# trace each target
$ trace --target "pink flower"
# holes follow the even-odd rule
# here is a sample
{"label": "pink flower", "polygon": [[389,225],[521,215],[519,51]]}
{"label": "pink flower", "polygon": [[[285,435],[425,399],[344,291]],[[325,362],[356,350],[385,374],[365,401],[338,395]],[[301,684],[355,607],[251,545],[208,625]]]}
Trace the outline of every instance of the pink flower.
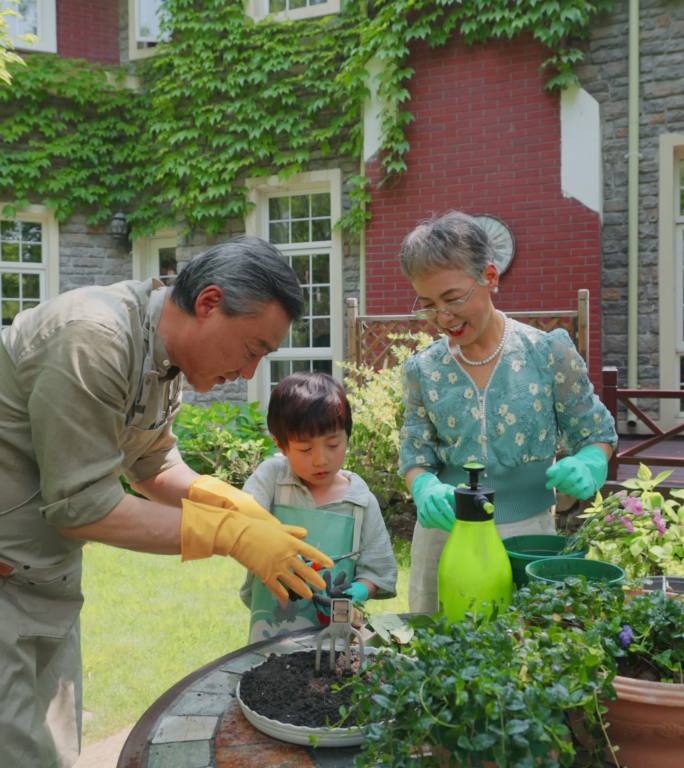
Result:
{"label": "pink flower", "polygon": [[634,526],[632,522],[629,518],[625,516],[621,516],[620,519],[623,524],[627,530],[630,533],[634,531]]}
{"label": "pink flower", "polygon": [[611,514],[607,514],[604,519],[605,522],[608,523],[612,522],[614,518],[615,517]]}
{"label": "pink flower", "polygon": [[629,512],[637,516],[638,516],[644,513],[643,504],[641,500],[635,497],[628,496],[621,499],[621,503],[624,508]]}
{"label": "pink flower", "polygon": [[660,535],[664,535],[667,529],[666,521],[662,518],[660,509],[656,509],[653,514],[653,520],[654,524]]}

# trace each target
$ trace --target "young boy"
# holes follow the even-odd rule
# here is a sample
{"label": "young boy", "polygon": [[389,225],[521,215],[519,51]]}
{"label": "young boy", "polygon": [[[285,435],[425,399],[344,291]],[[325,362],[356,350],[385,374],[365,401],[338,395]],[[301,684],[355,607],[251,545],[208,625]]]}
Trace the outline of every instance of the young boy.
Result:
{"label": "young boy", "polygon": [[[362,478],[342,468],[352,425],[351,409],[343,387],[330,376],[323,373],[297,373],[283,379],[272,392],[267,415],[268,427],[281,453],[264,461],[245,483],[243,488],[284,523],[305,526],[309,532],[306,540],[333,558],[359,553],[337,561],[331,572],[322,574],[333,590],[342,583],[347,584],[343,592],[358,605],[371,597],[384,598],[395,596],[397,569],[388,533],[377,501]],[[324,615],[327,593],[316,593],[313,600],[295,599],[283,605],[249,572],[240,592],[241,599],[251,609],[250,642],[328,622]]]}

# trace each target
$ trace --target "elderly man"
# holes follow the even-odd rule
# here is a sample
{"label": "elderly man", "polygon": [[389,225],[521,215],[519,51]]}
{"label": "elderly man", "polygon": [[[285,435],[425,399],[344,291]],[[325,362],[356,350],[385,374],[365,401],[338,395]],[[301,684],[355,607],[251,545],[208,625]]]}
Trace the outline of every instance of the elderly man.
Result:
{"label": "elderly man", "polygon": [[[196,390],[203,392],[227,380],[252,377],[260,358],[277,348],[302,309],[302,291],[294,273],[276,249],[258,238],[240,237],[208,250],[188,263],[171,290],[152,280],[73,290],[18,315],[0,339],[0,733],[0,765],[4,768],[60,768],[74,764],[79,751],[81,711],[81,667],[78,617],[81,605],[81,547],[87,539],[144,552],[182,555],[183,560],[228,554],[253,571],[280,597],[287,596],[283,583],[305,597],[312,596],[306,581],[320,588],[325,583],[303,560],[332,564],[327,557],[301,540],[307,531],[282,525],[248,495],[213,478],[197,475],[182,461],[170,426],[180,403],[181,371]],[[118,479],[122,473],[145,498],[125,494]]]}

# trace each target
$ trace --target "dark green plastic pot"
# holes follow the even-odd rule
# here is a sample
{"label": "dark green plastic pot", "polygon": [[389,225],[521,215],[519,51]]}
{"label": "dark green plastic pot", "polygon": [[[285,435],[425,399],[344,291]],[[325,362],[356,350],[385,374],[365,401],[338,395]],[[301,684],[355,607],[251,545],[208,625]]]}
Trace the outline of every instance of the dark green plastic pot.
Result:
{"label": "dark green plastic pot", "polygon": [[[525,569],[528,564],[535,561],[559,555],[568,543],[569,537],[558,535],[543,535],[521,535],[504,539],[503,542],[511,563],[514,582],[518,588],[528,583],[528,578]],[[583,549],[569,553],[564,553],[567,557],[578,558],[583,558],[586,553]]]}
{"label": "dark green plastic pot", "polygon": [[583,576],[589,581],[605,581],[610,586],[619,586],[624,582],[625,574],[622,568],[614,564],[601,561],[559,556],[539,560],[529,563],[526,567],[526,572],[530,580],[535,580],[549,583],[562,584],[569,577]]}

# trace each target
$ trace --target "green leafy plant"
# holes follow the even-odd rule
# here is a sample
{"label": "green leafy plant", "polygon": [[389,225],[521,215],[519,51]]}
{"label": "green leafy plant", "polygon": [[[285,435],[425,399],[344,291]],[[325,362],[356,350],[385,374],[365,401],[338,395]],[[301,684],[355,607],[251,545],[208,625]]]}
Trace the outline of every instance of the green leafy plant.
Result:
{"label": "green leafy plant", "polygon": [[[498,0],[379,0],[370,6],[363,0],[346,0],[339,14],[294,22],[263,20],[257,23],[245,15],[242,0],[165,0],[162,24],[167,42],[160,44],[154,56],[126,67],[108,67],[33,53],[23,68],[0,39],[0,62],[8,62],[14,87],[0,89],[0,197],[9,201],[3,215],[12,215],[32,201],[47,204],[61,222],[77,211],[85,213],[90,225],[109,221],[114,213],[124,209],[135,237],[169,225],[222,233],[229,219],[242,219],[250,208],[245,179],[277,173],[281,178],[339,158],[361,158],[363,145],[362,111],[369,91],[368,60],[375,59],[384,64],[377,83],[382,112],[381,163],[386,180],[406,170],[409,87],[414,72],[408,63],[412,46],[421,42],[438,49],[458,34],[468,45],[529,35],[549,51],[547,88],[562,88],[576,81],[574,68],[584,55],[577,42],[586,37],[593,18],[613,8],[612,0],[546,2]],[[349,178],[351,205],[339,224],[351,233],[359,233],[370,216],[368,178],[357,174]],[[136,88],[126,87],[126,77],[133,72],[137,78]]]}
{"label": "green leafy plant", "polygon": [[659,574],[684,576],[684,490],[672,490],[668,499],[657,488],[672,472],[664,471],[654,477],[648,467],[641,464],[637,476],[622,483],[624,490],[604,496],[598,492],[592,504],[579,517],[585,521],[572,539],[573,547],[587,548],[587,557],[614,563],[623,567],[628,578],[635,579]]}
{"label": "green leafy plant", "polygon": [[264,459],[276,453],[276,446],[266,431],[265,418],[257,403],[242,405],[227,403],[214,403],[208,407],[183,404],[174,422],[174,432],[178,439],[178,446],[186,463],[198,473],[213,475],[239,487]]}
{"label": "green leafy plant", "polygon": [[597,631],[586,631],[574,607],[579,602],[583,616],[601,615],[612,601],[618,606],[619,598],[576,580],[566,590],[538,583],[519,591],[511,608],[487,623],[470,615],[454,626],[437,617],[410,620],[416,627],[414,640],[398,652],[387,651],[380,666],[371,666],[367,681],[357,683],[354,705],[359,711],[357,719],[366,724],[364,749],[357,765],[403,766],[422,755],[422,765],[496,766],[502,768],[530,768],[534,766],[573,766],[576,750],[566,718],[567,712],[582,713],[590,732],[602,734],[603,700],[614,696],[611,683],[616,663],[603,645]]}
{"label": "green leafy plant", "polygon": [[426,333],[415,334],[389,334],[391,342],[389,352],[393,365],[375,370],[369,366],[346,363],[345,387],[352,408],[354,423],[345,466],[364,478],[375,495],[387,520],[391,514],[392,504],[397,501],[406,501],[408,496],[403,479],[397,474],[400,440],[399,436],[404,410],[401,379],[401,365],[416,349],[427,345],[433,339]]}

